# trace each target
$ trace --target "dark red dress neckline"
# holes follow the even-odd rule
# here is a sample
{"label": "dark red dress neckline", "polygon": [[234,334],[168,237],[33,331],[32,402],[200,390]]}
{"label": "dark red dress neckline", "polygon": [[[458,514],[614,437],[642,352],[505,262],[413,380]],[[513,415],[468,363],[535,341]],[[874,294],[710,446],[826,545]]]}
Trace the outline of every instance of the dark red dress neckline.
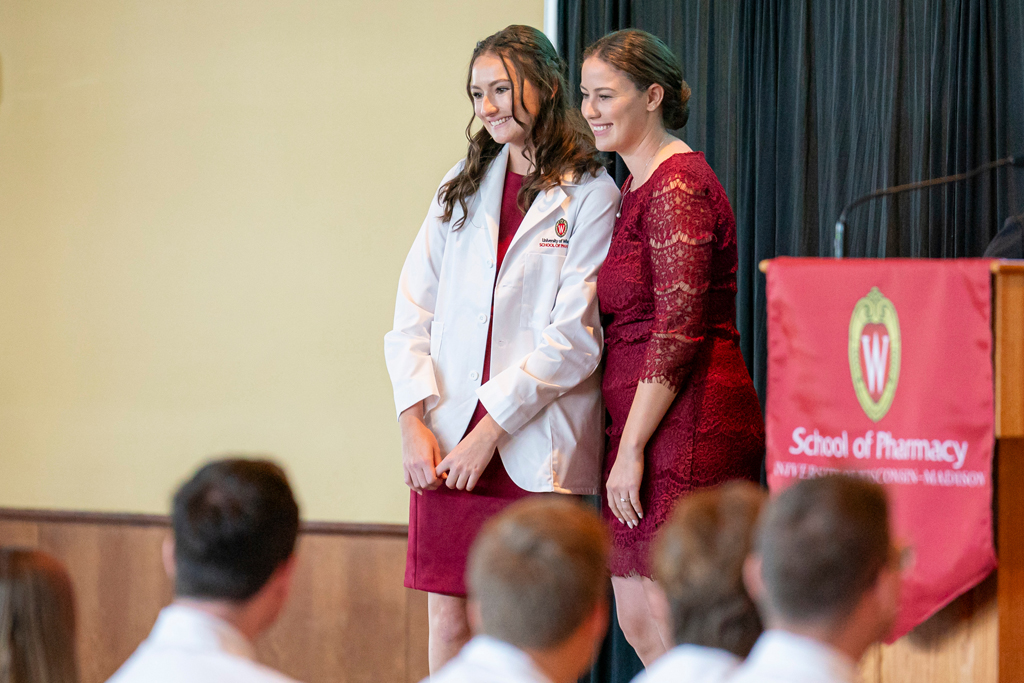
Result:
{"label": "dark red dress neckline", "polygon": [[701,155],[703,158],[703,152],[695,150],[688,152],[678,152],[671,155],[655,168],[648,179],[642,185],[635,189],[631,186],[635,176],[630,174],[623,183],[622,192],[623,198],[636,192],[640,192],[643,188],[652,186],[652,182],[659,173],[665,167],[671,162],[675,163],[678,157],[688,157],[692,155]]}

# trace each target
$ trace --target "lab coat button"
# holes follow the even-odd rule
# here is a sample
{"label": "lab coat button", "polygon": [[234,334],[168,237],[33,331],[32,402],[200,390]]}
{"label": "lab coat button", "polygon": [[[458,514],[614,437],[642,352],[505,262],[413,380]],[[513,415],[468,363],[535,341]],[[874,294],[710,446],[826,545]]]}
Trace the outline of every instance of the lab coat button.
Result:
{"label": "lab coat button", "polygon": [[488,268],[493,268],[494,266],[494,262],[491,258],[487,259],[487,264]]}
{"label": "lab coat button", "polygon": [[487,322],[488,318],[489,317],[485,314],[480,314],[478,317],[479,322],[482,324]]}
{"label": "lab coat button", "polygon": [[470,380],[475,381],[479,378],[479,374],[475,371],[472,371],[469,376]]}

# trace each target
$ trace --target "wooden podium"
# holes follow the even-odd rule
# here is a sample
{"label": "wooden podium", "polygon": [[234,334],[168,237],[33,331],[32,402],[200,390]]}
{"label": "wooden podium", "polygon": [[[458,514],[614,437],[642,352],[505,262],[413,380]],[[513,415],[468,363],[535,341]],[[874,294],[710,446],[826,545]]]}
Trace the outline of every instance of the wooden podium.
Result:
{"label": "wooden podium", "polygon": [[998,261],[993,263],[993,304],[995,383],[995,433],[997,440],[997,545],[999,560],[997,583],[998,681],[1024,681],[1024,261]]}

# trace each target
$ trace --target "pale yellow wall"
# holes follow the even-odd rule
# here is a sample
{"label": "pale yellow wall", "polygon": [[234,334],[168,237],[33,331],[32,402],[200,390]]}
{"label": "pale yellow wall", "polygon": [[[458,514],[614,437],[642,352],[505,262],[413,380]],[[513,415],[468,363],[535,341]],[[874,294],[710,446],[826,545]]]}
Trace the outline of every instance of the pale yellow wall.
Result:
{"label": "pale yellow wall", "polygon": [[465,68],[475,41],[511,23],[542,24],[543,0],[491,3],[474,0],[208,0],[188,2],[141,0],[2,0],[0,15],[0,506],[164,512],[172,489],[206,456],[236,450],[271,453],[283,461],[293,477],[308,519],[405,522],[408,494],[402,482],[398,436],[382,349],[401,263],[441,176],[464,152],[463,130],[472,111],[464,93]]}

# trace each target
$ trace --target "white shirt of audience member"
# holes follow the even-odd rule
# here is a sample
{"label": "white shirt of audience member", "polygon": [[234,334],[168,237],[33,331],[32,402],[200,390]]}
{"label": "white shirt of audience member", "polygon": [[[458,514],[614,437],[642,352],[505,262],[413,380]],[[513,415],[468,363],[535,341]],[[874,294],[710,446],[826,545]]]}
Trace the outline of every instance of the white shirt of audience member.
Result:
{"label": "white shirt of audience member", "polygon": [[295,683],[292,679],[255,661],[254,651],[250,642],[230,624],[204,612],[184,605],[172,604],[162,610],[149,636],[107,683]]}
{"label": "white shirt of audience member", "polygon": [[632,683],[722,683],[735,671],[742,661],[739,657],[725,650],[688,644],[675,647],[658,659],[649,667],[634,678]]}
{"label": "white shirt of audience member", "polygon": [[856,683],[860,678],[856,664],[845,655],[815,640],[779,630],[770,630],[761,635],[747,659],[728,683]]}
{"label": "white shirt of audience member", "polygon": [[503,641],[487,636],[476,636],[451,660],[434,676],[424,679],[423,683],[551,683],[549,679],[535,666],[531,658],[523,651]]}

